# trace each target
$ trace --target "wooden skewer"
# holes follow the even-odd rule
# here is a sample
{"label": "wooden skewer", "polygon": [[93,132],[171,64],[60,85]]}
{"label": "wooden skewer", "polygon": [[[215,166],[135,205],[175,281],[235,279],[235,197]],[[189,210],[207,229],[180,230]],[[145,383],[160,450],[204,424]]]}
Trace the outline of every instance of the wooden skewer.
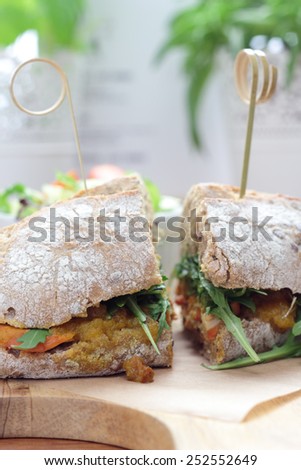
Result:
{"label": "wooden skewer", "polygon": [[[248,49],[244,49],[237,54],[235,65],[235,73],[236,85],[240,98],[249,105],[249,111],[247,129],[244,153],[244,158],[239,197],[244,197],[246,191],[248,175],[253,129],[256,104],[264,103],[270,99],[275,92],[277,81],[277,68],[269,64],[265,54],[263,51]],[[262,87],[258,95],[259,69],[259,64],[261,64],[263,74]],[[251,87],[249,87],[248,70],[251,64]]]}
{"label": "wooden skewer", "polygon": [[[22,111],[30,115],[41,116],[48,114],[56,110],[63,102],[66,95],[68,99],[76,146],[78,155],[81,174],[85,190],[87,190],[87,186],[80,144],[78,131],[70,88],[67,76],[61,67],[55,62],[49,59],[43,58],[33,58],[22,63],[15,69],[10,82],[10,94],[15,105]],[[15,79],[22,68],[29,64],[33,63],[36,62],[42,62],[51,65],[60,75],[62,86],[60,94],[56,102],[48,108],[38,111],[31,110],[23,106],[16,97],[14,89]]]}

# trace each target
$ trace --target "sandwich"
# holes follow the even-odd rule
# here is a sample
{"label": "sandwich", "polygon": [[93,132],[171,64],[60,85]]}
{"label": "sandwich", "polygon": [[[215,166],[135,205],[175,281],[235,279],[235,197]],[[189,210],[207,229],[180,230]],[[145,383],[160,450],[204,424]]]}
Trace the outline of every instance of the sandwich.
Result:
{"label": "sandwich", "polygon": [[133,175],[119,178],[96,188],[77,194],[72,198],[44,208],[15,224],[0,230],[0,377],[51,378],[112,375],[124,371],[131,358],[140,358],[144,365],[155,367],[170,367],[172,362],[172,343],[170,306],[151,236],[151,205],[145,188],[139,177]]}
{"label": "sandwich", "polygon": [[181,260],[176,267],[176,274],[178,279],[176,303],[180,306],[185,330],[201,344],[202,352],[215,369],[242,366],[301,354],[300,338],[301,330],[300,316],[301,272],[301,199],[248,191],[243,199],[238,198],[239,188],[214,184],[198,184],[191,188],[184,202],[183,214],[186,235],[183,244]]}

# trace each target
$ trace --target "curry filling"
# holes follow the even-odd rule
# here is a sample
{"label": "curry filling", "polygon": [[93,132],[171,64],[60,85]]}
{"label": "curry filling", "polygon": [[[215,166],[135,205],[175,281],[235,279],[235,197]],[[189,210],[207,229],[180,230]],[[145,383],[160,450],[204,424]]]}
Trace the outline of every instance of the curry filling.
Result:
{"label": "curry filling", "polygon": [[93,371],[93,356],[95,360],[95,371],[110,364],[118,351],[124,351],[125,347],[132,348],[133,352],[141,344],[148,345],[152,343],[156,352],[159,352],[156,344],[165,329],[169,329],[171,324],[171,317],[170,304],[167,298],[164,283],[141,292],[112,299],[97,306],[92,306],[87,309],[87,317],[75,318],[62,325],[52,327],[47,330],[39,329],[26,329],[18,328],[8,325],[0,325],[0,347],[4,348],[16,355],[21,355],[31,353],[43,353],[47,351],[53,353],[59,350],[64,350],[65,360],[76,361],[84,367],[85,361]]}
{"label": "curry filling", "polygon": [[300,307],[300,298],[293,295],[289,289],[284,289],[277,291],[263,291],[249,288],[231,289],[216,287],[206,278],[200,269],[198,256],[183,258],[176,268],[176,274],[179,280],[176,301],[181,307],[184,325],[186,329],[197,333],[198,340],[206,344],[208,349],[214,348],[214,343],[219,341],[219,334],[225,327],[241,345],[253,363],[260,362],[260,358],[249,343],[244,330],[242,320],[250,321],[256,318],[263,322],[269,323],[275,332],[282,333],[288,332],[295,328]]}

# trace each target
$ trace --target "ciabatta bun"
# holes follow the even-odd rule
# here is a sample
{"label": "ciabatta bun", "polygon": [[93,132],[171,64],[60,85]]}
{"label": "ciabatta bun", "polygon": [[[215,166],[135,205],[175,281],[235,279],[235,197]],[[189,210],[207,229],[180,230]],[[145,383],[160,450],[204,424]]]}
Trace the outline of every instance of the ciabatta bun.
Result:
{"label": "ciabatta bun", "polygon": [[[280,290],[286,288],[290,289],[293,293],[301,293],[301,202],[287,200],[278,198],[264,199],[249,198],[232,201],[221,199],[205,199],[201,205],[201,213],[204,221],[199,225],[202,235],[199,247],[200,264],[204,274],[215,286],[230,289],[241,288],[245,287],[266,290]],[[215,216],[219,221],[206,228],[206,220]],[[237,222],[231,229],[231,225],[235,218],[242,218],[244,222]],[[262,232],[257,231],[260,223],[264,223]],[[219,239],[223,229],[226,236]],[[229,230],[233,230],[233,234],[229,237]]]}
{"label": "ciabatta bun", "polygon": [[[183,249],[183,254],[190,255],[198,254],[200,259],[200,265],[206,277],[216,286],[230,289],[245,287],[276,290],[288,288],[294,293],[301,293],[301,199],[289,197],[278,194],[259,193],[254,191],[248,191],[243,199],[238,198],[240,188],[214,184],[198,184],[191,189],[184,203],[184,216],[188,217],[193,209],[202,220],[197,222],[195,229],[196,241],[190,237],[190,227],[186,220],[186,237]],[[236,236],[246,238],[246,241],[235,241],[229,237],[230,222],[236,217],[244,217],[245,223],[236,223]],[[268,235],[267,239],[260,233],[256,234],[256,221],[254,217],[254,208],[258,213],[258,223],[270,218],[263,227]],[[219,236],[223,228],[226,232],[224,239],[219,241]],[[219,221],[208,225],[207,221],[214,217]]]}
{"label": "ciabatta bun", "polygon": [[[0,323],[6,323],[16,327],[37,328],[46,328],[64,323],[73,317],[85,316],[88,307],[117,296],[133,293],[162,282],[149,228],[145,233],[136,233],[137,238],[144,237],[143,241],[135,241],[129,232],[129,222],[136,217],[146,217],[144,195],[140,188],[112,194],[87,196],[83,194],[79,197],[58,203],[51,207],[44,208],[30,217],[0,231]],[[75,241],[75,218],[79,217],[80,235],[87,238],[88,232],[87,218],[97,219],[102,209],[107,217],[113,217],[117,208],[126,222],[121,224],[121,231],[124,241],[117,241],[111,223],[106,224],[106,235],[112,238],[111,242],[102,241],[97,223],[93,240],[89,241]],[[50,240],[50,230],[51,210],[55,209],[55,217],[64,217],[70,224],[70,242],[65,236],[65,227],[63,223],[56,223],[55,241]],[[33,218],[44,221],[36,225],[46,228],[47,239],[39,242],[29,240],[40,235],[32,231],[29,225]]]}

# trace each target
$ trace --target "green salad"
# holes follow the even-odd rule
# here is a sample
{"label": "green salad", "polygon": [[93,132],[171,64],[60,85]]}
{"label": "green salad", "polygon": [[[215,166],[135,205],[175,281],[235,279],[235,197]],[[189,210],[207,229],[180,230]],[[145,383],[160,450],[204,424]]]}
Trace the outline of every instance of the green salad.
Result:
{"label": "green salad", "polygon": [[[0,193],[0,213],[11,216],[16,220],[20,220],[27,216],[31,215],[40,208],[54,204],[55,202],[67,199],[71,197],[77,192],[84,189],[83,182],[72,172],[69,173],[57,172],[53,183],[43,185],[40,191],[31,189],[22,184],[15,184]],[[168,212],[179,206],[179,199],[162,195],[156,185],[148,179],[143,179],[153,206],[154,212]],[[104,182],[94,178],[87,181],[89,188],[94,187]]]}

